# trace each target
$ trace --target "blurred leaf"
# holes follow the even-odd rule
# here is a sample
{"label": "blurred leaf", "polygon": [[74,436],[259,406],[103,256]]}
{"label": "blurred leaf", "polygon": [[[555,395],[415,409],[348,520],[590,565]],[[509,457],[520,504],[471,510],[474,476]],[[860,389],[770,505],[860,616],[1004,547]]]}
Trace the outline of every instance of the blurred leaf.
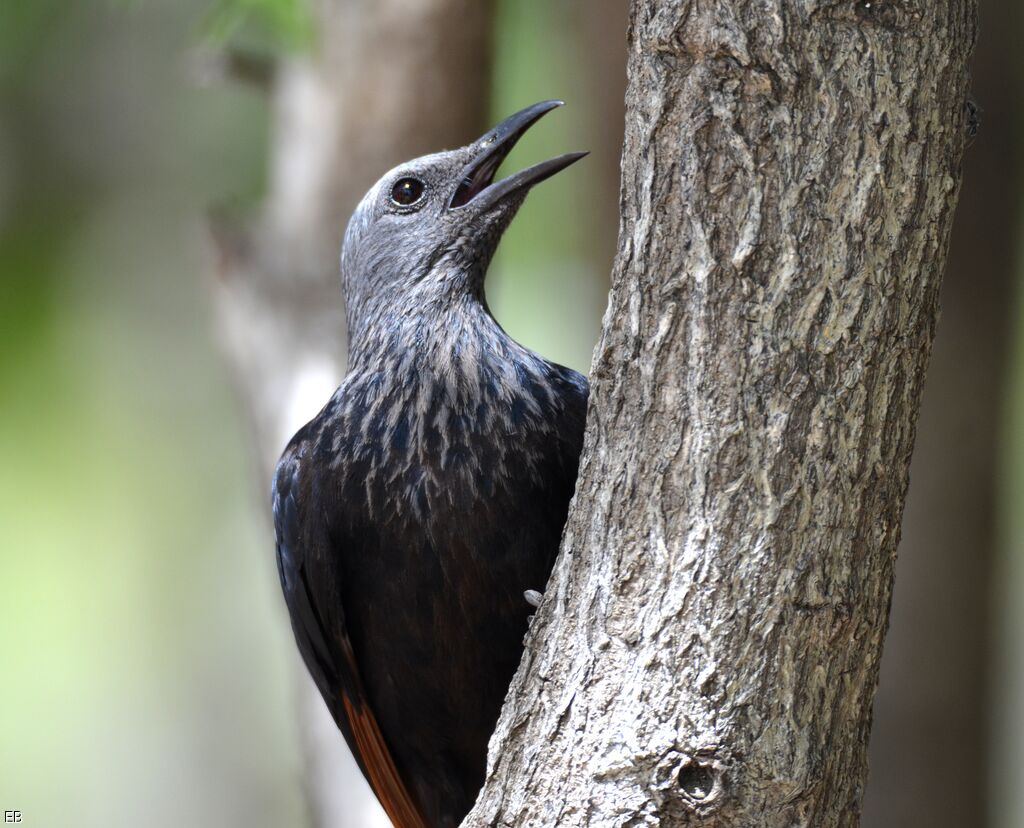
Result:
{"label": "blurred leaf", "polygon": [[287,48],[301,48],[307,46],[312,36],[312,20],[307,0],[216,0],[214,6],[206,16],[201,26],[204,35],[215,42],[223,43],[248,29],[254,29],[259,34],[267,36]]}
{"label": "blurred leaf", "polygon": [[41,41],[59,14],[58,0],[4,0],[0,5],[0,76],[7,78],[15,74],[20,74],[32,66]]}
{"label": "blurred leaf", "polygon": [[[312,19],[309,7],[309,0],[209,0],[209,8],[199,24],[200,36],[217,44],[223,44],[243,34],[257,41],[267,41],[278,48],[295,49],[305,48],[309,44],[312,34]],[[107,0],[108,5],[114,9],[131,10],[146,5],[147,0]]]}

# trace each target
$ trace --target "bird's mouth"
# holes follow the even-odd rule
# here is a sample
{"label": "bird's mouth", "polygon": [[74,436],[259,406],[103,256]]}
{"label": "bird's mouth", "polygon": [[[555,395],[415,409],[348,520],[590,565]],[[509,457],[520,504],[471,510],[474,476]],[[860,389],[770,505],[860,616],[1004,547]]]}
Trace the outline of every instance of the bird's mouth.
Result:
{"label": "bird's mouth", "polygon": [[494,177],[500,165],[523,134],[546,113],[563,105],[562,101],[552,100],[538,103],[511,116],[491,130],[474,145],[479,154],[465,167],[448,209],[459,209],[471,204],[483,211],[493,206],[503,198],[515,192],[522,192],[559,172],[585,156],[586,152],[570,153],[539,163],[494,183]]}

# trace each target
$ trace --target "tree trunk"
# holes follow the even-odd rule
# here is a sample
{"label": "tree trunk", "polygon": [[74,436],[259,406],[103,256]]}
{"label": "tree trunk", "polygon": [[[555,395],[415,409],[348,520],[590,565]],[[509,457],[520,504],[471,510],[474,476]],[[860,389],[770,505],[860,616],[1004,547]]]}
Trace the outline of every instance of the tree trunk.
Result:
{"label": "tree trunk", "polygon": [[[1002,763],[988,763],[989,737],[1006,733],[1005,719],[993,712],[993,622],[993,572],[997,559],[996,507],[998,467],[1008,450],[1002,433],[1014,291],[1019,228],[1018,190],[1006,183],[1020,181],[1022,134],[1012,103],[1024,100],[1024,87],[1015,52],[1024,19],[1020,4],[982,0],[978,53],[972,69],[973,93],[983,111],[980,131],[965,159],[964,184],[942,291],[943,308],[923,400],[896,576],[891,628],[882,662],[870,754],[871,780],[867,793],[863,824],[875,828],[905,825],[951,828],[987,825],[1001,811],[992,781]],[[1010,790],[1020,789],[1020,764],[1009,764]],[[1020,818],[1006,825],[1024,825]]]}
{"label": "tree trunk", "polygon": [[491,745],[488,781],[466,826],[856,826],[865,782],[867,743],[921,388],[930,350],[966,132],[967,63],[976,36],[973,0],[717,0],[633,0],[620,239],[605,329],[595,355],[590,418],[581,475],[559,559]]}
{"label": "tree trunk", "polygon": [[[272,135],[270,189],[259,217],[245,227],[218,221],[214,229],[219,251],[216,290],[219,328],[236,370],[238,388],[251,423],[261,479],[260,497],[267,498],[271,471],[288,438],[327,401],[343,374],[344,328],[337,260],[346,219],[360,197],[386,169],[411,157],[469,142],[485,129],[489,83],[492,3],[475,0],[319,0],[315,5],[317,44],[310,54],[287,58],[271,73]],[[296,671],[302,686],[301,710],[307,766],[304,775],[315,825],[362,828],[382,816],[296,653]],[[273,550],[264,550],[269,564]]]}

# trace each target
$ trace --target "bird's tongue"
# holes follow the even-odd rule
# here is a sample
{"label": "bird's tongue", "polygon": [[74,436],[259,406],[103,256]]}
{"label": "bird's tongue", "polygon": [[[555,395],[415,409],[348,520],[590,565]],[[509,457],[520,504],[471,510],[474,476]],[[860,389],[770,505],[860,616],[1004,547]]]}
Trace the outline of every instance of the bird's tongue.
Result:
{"label": "bird's tongue", "polygon": [[551,176],[583,157],[587,153],[570,153],[535,165],[494,183],[495,173],[522,135],[547,112],[562,105],[561,101],[551,100],[541,102],[514,114],[495,127],[473,146],[477,153],[476,158],[467,165],[462,174],[462,179],[455,191],[449,205],[449,209],[457,209],[474,201],[478,210],[487,210],[506,197],[518,193],[525,193],[529,188]]}
{"label": "bird's tongue", "polygon": [[506,119],[491,130],[479,141],[473,145],[478,155],[464,170],[462,180],[452,197],[449,207],[454,209],[467,204],[491,186],[498,168],[521,137],[534,123],[546,113],[562,105],[561,101],[550,100],[541,102],[520,111]]}
{"label": "bird's tongue", "polygon": [[497,170],[504,158],[506,153],[499,153],[490,156],[476,169],[466,176],[456,190],[450,206],[454,208],[462,206],[469,202],[492,183]]}

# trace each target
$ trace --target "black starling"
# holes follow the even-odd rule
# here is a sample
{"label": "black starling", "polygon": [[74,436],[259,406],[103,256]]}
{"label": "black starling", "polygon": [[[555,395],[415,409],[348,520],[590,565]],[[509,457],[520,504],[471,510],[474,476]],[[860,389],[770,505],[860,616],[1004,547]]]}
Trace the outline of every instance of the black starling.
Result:
{"label": "black starling", "polygon": [[484,779],[487,745],[520,655],[531,609],[523,592],[543,588],[552,567],[574,487],[582,443],[588,387],[583,375],[548,361],[511,340],[490,314],[484,296],[484,277],[496,246],[530,188],[586,154],[565,154],[493,183],[496,170],[523,132],[560,102],[549,100],[516,113],[468,147],[415,159],[387,173],[364,197],[349,223],[340,260],[349,334],[349,372],[321,412],[294,436],[277,466],[272,493],[280,577],[299,649],[344,737],[385,810],[397,828],[455,828],[470,808]]}

